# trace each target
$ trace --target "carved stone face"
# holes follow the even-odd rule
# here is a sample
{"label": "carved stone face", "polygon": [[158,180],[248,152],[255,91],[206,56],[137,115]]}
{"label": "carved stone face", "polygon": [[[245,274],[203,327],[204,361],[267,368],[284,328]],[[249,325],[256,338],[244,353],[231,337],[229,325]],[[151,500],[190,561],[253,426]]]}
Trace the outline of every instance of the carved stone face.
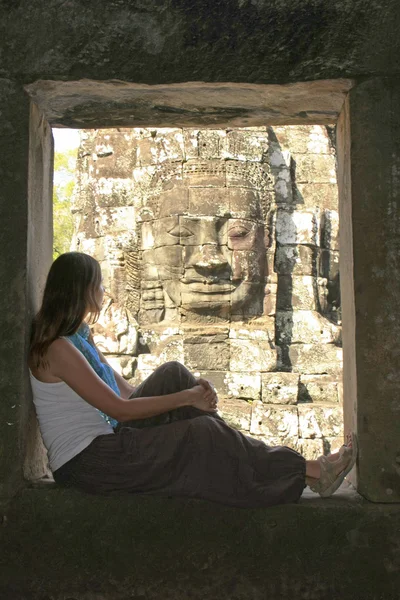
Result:
{"label": "carved stone face", "polygon": [[145,250],[143,254],[145,270],[148,274],[157,272],[157,277],[173,305],[191,312],[204,312],[226,316],[240,313],[260,292],[265,276],[265,258],[264,227],[257,195],[247,189],[239,190],[209,190],[208,196],[203,187],[201,199],[195,203],[196,195],[188,194],[191,206],[186,206],[184,199],[174,203],[169,194],[161,206],[159,218],[143,224],[142,235]]}

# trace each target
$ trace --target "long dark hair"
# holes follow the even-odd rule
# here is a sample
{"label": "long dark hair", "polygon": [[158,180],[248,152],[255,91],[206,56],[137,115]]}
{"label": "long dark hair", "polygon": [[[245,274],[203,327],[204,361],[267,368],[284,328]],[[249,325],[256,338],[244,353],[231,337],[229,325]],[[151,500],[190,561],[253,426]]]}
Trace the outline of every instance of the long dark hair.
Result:
{"label": "long dark hair", "polygon": [[48,274],[43,297],[42,305],[34,320],[31,339],[30,354],[35,366],[46,366],[45,355],[51,343],[57,338],[74,334],[79,328],[89,310],[89,322],[93,323],[97,320],[101,308],[96,299],[96,294],[101,284],[102,279],[100,265],[95,259],[86,254],[78,252],[69,252],[59,256],[53,263]]}

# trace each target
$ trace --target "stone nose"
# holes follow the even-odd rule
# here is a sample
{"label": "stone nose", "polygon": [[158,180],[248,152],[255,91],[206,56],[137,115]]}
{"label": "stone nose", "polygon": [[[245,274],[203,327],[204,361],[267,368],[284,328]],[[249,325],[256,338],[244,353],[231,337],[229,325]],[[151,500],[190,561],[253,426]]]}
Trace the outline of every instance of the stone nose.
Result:
{"label": "stone nose", "polygon": [[208,270],[226,268],[229,264],[227,259],[222,252],[219,246],[212,244],[206,244],[198,247],[197,251],[194,252],[190,259],[188,266],[190,266]]}

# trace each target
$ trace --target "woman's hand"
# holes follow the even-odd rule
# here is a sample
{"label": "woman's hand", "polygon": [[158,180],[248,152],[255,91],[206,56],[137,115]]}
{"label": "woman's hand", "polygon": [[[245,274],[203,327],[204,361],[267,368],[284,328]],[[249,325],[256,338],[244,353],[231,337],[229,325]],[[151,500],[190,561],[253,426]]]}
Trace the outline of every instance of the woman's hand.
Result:
{"label": "woman's hand", "polygon": [[[203,411],[208,412],[217,412],[217,407],[218,399],[214,389],[212,387],[207,381],[207,387],[201,383],[187,390],[191,401],[190,404],[195,407]],[[207,380],[198,380],[201,382]]]}

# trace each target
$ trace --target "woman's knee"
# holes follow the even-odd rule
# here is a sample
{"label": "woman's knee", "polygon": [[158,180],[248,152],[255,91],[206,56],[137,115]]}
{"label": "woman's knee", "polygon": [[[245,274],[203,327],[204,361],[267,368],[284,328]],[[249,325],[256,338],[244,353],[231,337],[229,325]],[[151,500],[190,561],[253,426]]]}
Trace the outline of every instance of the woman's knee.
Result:
{"label": "woman's knee", "polygon": [[169,372],[173,375],[182,375],[189,376],[194,378],[193,374],[181,363],[177,361],[168,361],[160,367]]}

